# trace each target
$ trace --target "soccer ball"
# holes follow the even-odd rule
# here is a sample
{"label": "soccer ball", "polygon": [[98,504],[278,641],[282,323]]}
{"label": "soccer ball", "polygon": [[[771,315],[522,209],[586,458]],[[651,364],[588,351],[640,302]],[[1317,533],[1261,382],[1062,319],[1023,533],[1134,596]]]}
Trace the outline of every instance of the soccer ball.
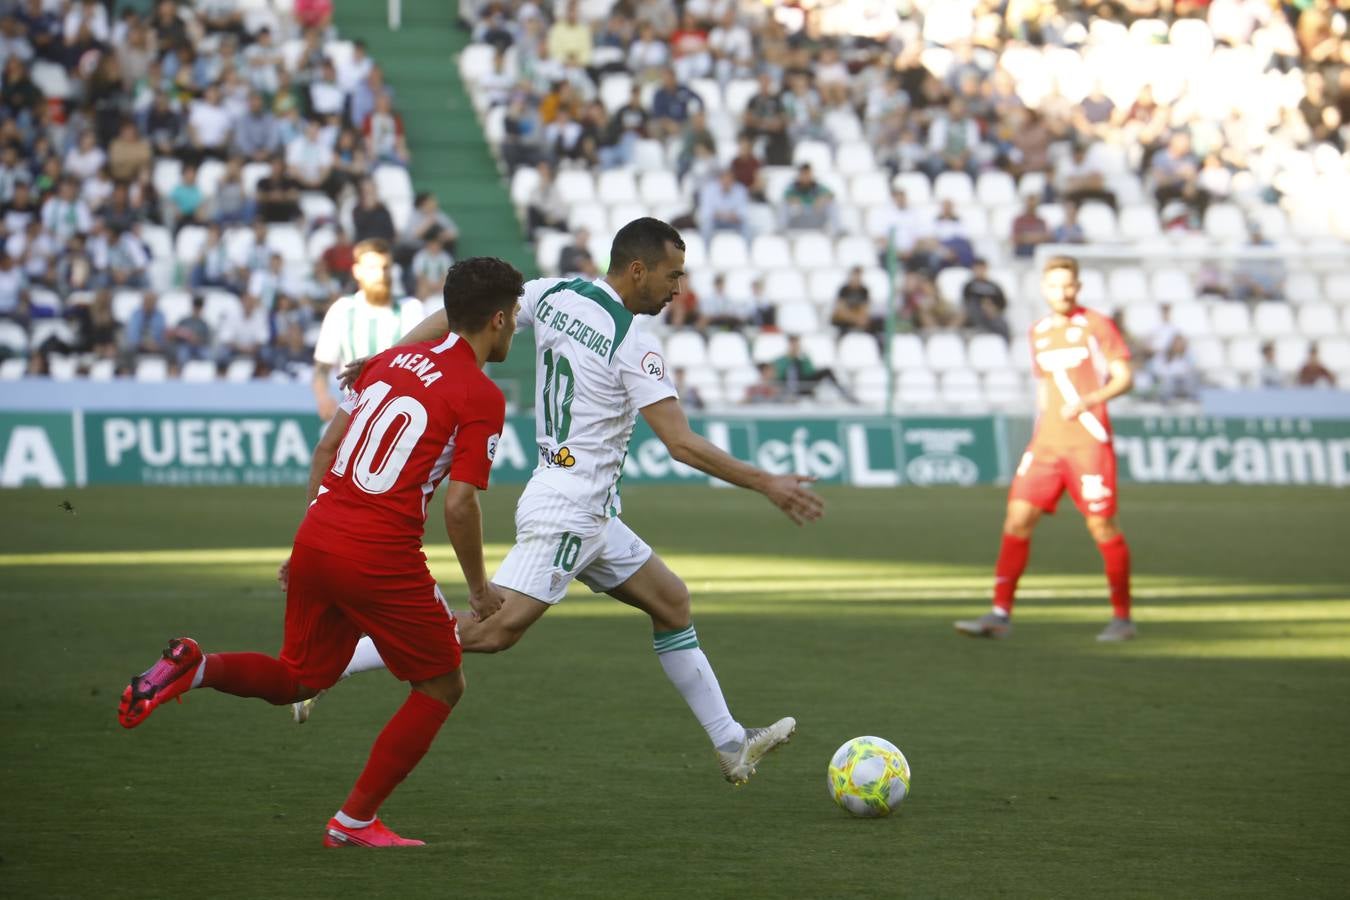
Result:
{"label": "soccer ball", "polygon": [[839,748],[832,757],[827,774],[828,789],[833,800],[850,814],[860,817],[884,817],[897,809],[909,792],[911,774],[909,765],[903,753],[889,741],[873,736],[861,736],[848,741]]}

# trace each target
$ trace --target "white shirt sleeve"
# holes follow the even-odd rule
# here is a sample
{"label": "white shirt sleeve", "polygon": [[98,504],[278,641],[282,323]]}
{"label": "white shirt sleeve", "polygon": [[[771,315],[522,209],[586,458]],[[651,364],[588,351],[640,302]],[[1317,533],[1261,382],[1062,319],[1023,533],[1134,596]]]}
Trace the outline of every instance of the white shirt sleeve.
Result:
{"label": "white shirt sleeve", "polygon": [[395,340],[400,340],[405,336],[429,314],[421,300],[411,297],[407,297],[401,303],[399,308],[400,318],[400,333]]}
{"label": "white shirt sleeve", "polygon": [[639,332],[621,344],[615,359],[624,392],[636,408],[640,409],[670,397],[678,397],[672,378],[657,341],[649,335]]}
{"label": "white shirt sleeve", "polygon": [[524,285],[524,291],[519,301],[521,309],[517,319],[517,328],[533,327],[538,304],[543,294],[556,285],[567,280],[560,278],[539,278],[526,281]]}
{"label": "white shirt sleeve", "polygon": [[317,364],[336,366],[341,360],[341,322],[352,301],[347,297],[343,297],[334,302],[325,315],[315,347],[314,360]]}

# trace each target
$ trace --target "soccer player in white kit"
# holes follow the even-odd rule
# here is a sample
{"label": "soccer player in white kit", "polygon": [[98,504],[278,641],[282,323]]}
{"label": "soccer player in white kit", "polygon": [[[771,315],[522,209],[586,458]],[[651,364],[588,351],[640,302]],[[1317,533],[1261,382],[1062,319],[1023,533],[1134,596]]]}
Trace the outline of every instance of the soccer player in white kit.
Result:
{"label": "soccer player in white kit", "polygon": [[[466,652],[499,652],[515,644],[535,620],[563,598],[572,579],[649,613],[653,624],[653,645],[664,670],[709,736],[725,779],[737,785],[748,780],[762,756],[791,737],[797,722],[788,716],[765,728],[745,728],[732,715],[691,621],[690,596],[687,587],[620,517],[619,481],[632,430],[639,412],[676,460],[732,484],[760,492],[798,524],[820,518],[824,503],[807,485],[811,479],[794,475],[773,475],[734,458],[691,430],[657,342],[642,331],[637,315],[658,315],[681,287],[684,276],[684,244],[675,228],[651,217],[627,223],[614,237],[608,275],[596,280],[538,279],[526,283],[518,322],[535,327],[537,360],[536,421],[540,461],[516,507],[516,542],[491,581],[502,594],[502,608],[486,620],[460,617],[460,641]],[[400,343],[430,340],[447,332],[444,314],[433,314]]]}

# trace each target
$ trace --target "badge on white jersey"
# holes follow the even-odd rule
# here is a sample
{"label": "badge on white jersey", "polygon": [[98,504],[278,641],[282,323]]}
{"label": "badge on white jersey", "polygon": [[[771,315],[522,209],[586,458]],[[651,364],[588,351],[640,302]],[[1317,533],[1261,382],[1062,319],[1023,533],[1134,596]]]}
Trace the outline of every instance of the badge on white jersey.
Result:
{"label": "badge on white jersey", "polygon": [[486,447],[487,451],[487,458],[491,461],[495,460],[495,455],[498,445],[500,434],[493,434],[487,441]]}
{"label": "badge on white jersey", "polygon": [[645,354],[641,361],[641,366],[642,370],[657,380],[663,379],[665,375],[665,364],[661,355],[653,351]]}

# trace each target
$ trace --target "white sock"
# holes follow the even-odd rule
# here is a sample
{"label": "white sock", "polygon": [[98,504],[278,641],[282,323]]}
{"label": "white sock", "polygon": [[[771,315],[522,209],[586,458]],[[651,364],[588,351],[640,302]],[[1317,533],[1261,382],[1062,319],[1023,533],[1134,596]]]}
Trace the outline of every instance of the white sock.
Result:
{"label": "white sock", "polygon": [[190,689],[195,689],[200,687],[204,678],[204,674],[206,665],[206,660],[204,656],[194,674]]}
{"label": "white sock", "polygon": [[340,677],[344,679],[353,675],[372,670],[386,668],[385,664],[372,640],[369,636],[363,636],[358,642],[350,662]]}
{"label": "white sock", "polygon": [[333,816],[342,826],[349,828],[364,828],[374,823],[374,818],[364,821],[355,819],[340,810]]}
{"label": "white sock", "polygon": [[714,746],[720,749],[728,745],[738,745],[745,740],[745,729],[731,715],[717,679],[705,654],[699,647],[695,630],[692,625],[685,629],[672,632],[656,632],[653,637],[654,648],[667,677],[680,693],[708,735]]}
{"label": "white sock", "polygon": [[1001,618],[1006,619],[1010,618],[1010,614],[1008,610],[997,606],[992,606],[992,612]]}

